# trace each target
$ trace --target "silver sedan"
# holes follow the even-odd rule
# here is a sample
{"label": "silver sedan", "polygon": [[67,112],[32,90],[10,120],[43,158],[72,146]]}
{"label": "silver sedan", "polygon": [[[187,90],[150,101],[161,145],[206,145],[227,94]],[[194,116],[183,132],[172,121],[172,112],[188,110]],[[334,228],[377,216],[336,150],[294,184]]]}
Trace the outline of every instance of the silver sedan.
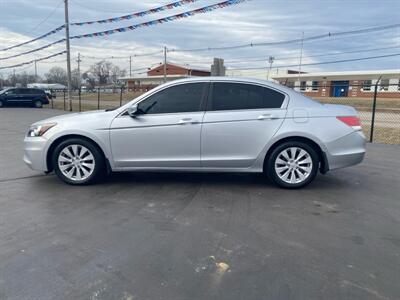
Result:
{"label": "silver sedan", "polygon": [[355,109],[349,106],[320,104],[291,89],[266,81],[240,78],[204,77],[176,81],[162,85],[144,94],[121,107],[115,109],[63,115],[38,122],[32,125],[24,141],[25,152],[24,160],[32,169],[47,172],[55,172],[61,180],[69,184],[78,185],[93,183],[113,171],[156,171],[245,172],[264,173],[279,186],[286,188],[300,188],[312,182],[318,172],[325,173],[330,170],[358,164],[363,160],[365,152],[365,140]]}

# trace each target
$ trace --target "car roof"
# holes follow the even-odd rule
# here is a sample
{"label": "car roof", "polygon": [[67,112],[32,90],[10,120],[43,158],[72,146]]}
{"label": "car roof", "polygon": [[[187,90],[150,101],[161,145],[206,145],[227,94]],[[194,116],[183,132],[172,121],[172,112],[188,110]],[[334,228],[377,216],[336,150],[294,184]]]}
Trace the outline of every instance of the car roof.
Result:
{"label": "car roof", "polygon": [[294,90],[290,88],[271,81],[251,78],[241,77],[214,76],[209,77],[203,76],[205,77],[194,77],[182,79],[175,80],[167,83],[167,85],[171,84],[172,85],[178,83],[188,83],[193,82],[191,83],[200,82],[236,82],[254,84],[258,84],[271,87],[286,93],[290,95],[297,94]]}

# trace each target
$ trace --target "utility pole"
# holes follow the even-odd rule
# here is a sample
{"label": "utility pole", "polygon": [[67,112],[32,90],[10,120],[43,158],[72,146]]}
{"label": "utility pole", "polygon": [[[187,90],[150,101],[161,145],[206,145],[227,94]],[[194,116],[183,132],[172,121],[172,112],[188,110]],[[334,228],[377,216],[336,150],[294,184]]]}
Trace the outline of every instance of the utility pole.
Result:
{"label": "utility pole", "polygon": [[82,61],[80,57],[80,53],[78,53],[77,65],[78,75],[78,88],[80,91],[81,85],[81,77],[80,66],[80,62]]}
{"label": "utility pole", "polygon": [[167,48],[168,47],[164,46],[164,83],[166,83],[167,77],[167,73],[166,75],[167,71]]}
{"label": "utility pole", "polygon": [[304,41],[304,31],[302,32],[301,47],[300,55],[299,66],[299,70],[298,75],[299,87],[300,85],[300,80],[302,64],[303,51]]}
{"label": "utility pole", "polygon": [[68,5],[68,0],[64,0],[65,8],[65,30],[66,38],[65,36],[66,41],[67,61],[67,79],[68,83],[67,98],[69,102],[69,110],[72,111],[72,107],[71,88],[71,80],[72,82],[71,73],[71,67],[70,46],[69,26]]}
{"label": "utility pole", "polygon": [[129,76],[132,77],[132,56],[129,56]]}
{"label": "utility pole", "polygon": [[35,73],[35,81],[37,81],[37,62],[35,59],[34,63]]}
{"label": "utility pole", "polygon": [[267,75],[267,80],[269,80],[270,76],[271,68],[272,70],[272,65],[274,61],[274,57],[273,56],[269,56],[268,60],[269,64],[269,67]]}

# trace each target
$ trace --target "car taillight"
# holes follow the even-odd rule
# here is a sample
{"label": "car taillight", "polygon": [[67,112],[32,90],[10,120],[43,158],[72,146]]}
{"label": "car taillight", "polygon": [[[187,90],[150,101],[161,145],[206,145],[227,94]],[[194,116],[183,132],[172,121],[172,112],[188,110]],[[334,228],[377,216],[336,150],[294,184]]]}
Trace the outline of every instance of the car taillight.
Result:
{"label": "car taillight", "polygon": [[336,118],[344,123],[349,126],[356,130],[361,130],[361,124],[359,118],[355,116],[337,116]]}

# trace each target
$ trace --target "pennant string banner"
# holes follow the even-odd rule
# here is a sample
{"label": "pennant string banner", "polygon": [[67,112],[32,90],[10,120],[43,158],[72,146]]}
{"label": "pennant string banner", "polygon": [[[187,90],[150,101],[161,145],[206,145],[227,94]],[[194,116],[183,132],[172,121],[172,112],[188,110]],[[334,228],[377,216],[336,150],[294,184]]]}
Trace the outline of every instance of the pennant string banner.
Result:
{"label": "pennant string banner", "polygon": [[[81,26],[85,25],[98,24],[102,24],[122,21],[125,20],[129,20],[133,18],[137,18],[142,17],[164,11],[169,10],[191,3],[193,3],[200,0],[179,0],[181,1],[174,2],[155,8],[118,17],[100,20],[94,21],[80,22],[70,23],[70,25]],[[64,29],[66,25],[61,25],[55,29],[35,38],[22,43],[11,46],[6,48],[0,49],[0,52],[9,50],[43,39],[60,31]]]}
{"label": "pennant string banner", "polygon": [[93,21],[79,22],[72,23],[69,25],[81,26],[85,25],[100,24],[110,23],[122,21],[127,20],[129,20],[133,18],[137,18],[142,17],[164,11],[174,9],[181,6],[199,1],[200,0],[181,0],[158,7],[144,11],[134,13],[122,16],[111,18]]}
{"label": "pennant string banner", "polygon": [[170,16],[150,21],[134,25],[98,32],[80,35],[72,36],[71,39],[76,39],[97,37],[108,36],[116,33],[120,33],[135,30],[139,28],[147,27],[169,22],[185,18],[199,14],[207,13],[215,10],[244,2],[245,0],[228,0],[215,4],[211,5],[201,8]]}
{"label": "pennant string banner", "polygon": [[63,26],[60,26],[55,29],[40,36],[25,42],[11,46],[6,48],[0,49],[0,51],[5,51],[19,47],[36,41],[47,37],[56,33],[64,29],[65,25],[61,25]]}
{"label": "pennant string banner", "polygon": [[36,60],[36,62],[49,59],[57,56],[65,54],[67,51],[64,50],[64,51],[51,55],[37,59],[36,59],[29,61],[14,65],[10,66],[2,67],[0,67],[0,70],[10,68],[14,68],[19,67],[30,64],[34,63]]}
{"label": "pennant string banner", "polygon": [[[173,21],[178,20],[199,14],[207,13],[212,11],[241,3],[248,0],[228,0],[222,2],[197,9],[174,15],[138,24],[120,28],[113,29],[105,31],[73,36],[69,39],[77,39],[99,37],[108,36],[117,33],[121,33],[135,30],[140,28],[152,26]],[[45,49],[57,44],[64,42],[66,39],[64,38],[51,43],[44,46],[14,55],[0,58],[0,61],[9,59],[32,53]]]}

